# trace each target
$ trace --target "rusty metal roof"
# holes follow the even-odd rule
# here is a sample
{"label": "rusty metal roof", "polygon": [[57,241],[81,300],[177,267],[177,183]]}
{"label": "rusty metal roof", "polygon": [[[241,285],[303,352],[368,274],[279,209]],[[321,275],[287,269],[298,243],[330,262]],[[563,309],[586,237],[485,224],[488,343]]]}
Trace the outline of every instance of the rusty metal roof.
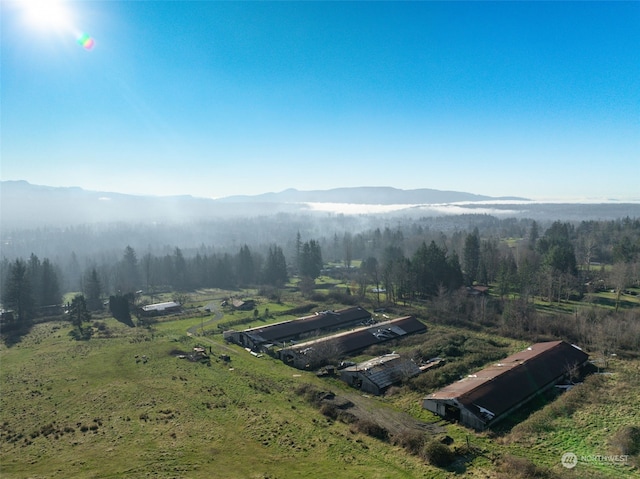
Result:
{"label": "rusty metal roof", "polygon": [[508,410],[519,403],[524,401],[568,372],[571,367],[582,364],[588,359],[588,355],[578,348],[563,341],[554,341],[535,344],[494,364],[464,378],[426,397],[426,399],[454,399],[481,417],[488,421]]}

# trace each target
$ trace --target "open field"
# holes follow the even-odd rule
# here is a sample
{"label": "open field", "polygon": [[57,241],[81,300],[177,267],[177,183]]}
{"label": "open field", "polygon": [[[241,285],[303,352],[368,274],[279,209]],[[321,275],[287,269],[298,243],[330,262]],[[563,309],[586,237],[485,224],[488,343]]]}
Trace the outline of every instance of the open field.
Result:
{"label": "open field", "polygon": [[[107,328],[88,341],[78,342],[69,339],[70,324],[60,322],[40,323],[11,347],[0,345],[0,475],[4,478],[102,478],[115,477],[194,478],[291,478],[295,477],[384,478],[460,477],[460,473],[482,478],[541,477],[610,478],[639,477],[636,455],[621,463],[593,459],[598,455],[620,454],[613,437],[627,425],[640,426],[640,361],[610,360],[608,373],[559,397],[554,401],[524,414],[520,424],[500,431],[479,433],[443,421],[420,407],[420,400],[427,392],[491,361],[523,348],[524,342],[460,328],[427,323],[428,333],[366,351],[362,358],[395,350],[403,354],[446,357],[447,365],[424,374],[380,398],[367,398],[336,379],[319,379],[312,372],[297,371],[272,358],[251,356],[244,349],[223,342],[215,321],[204,326],[205,336],[187,336],[187,329],[199,326],[214,317],[194,315],[190,318],[166,318],[149,329],[127,327],[110,318],[99,320]],[[393,433],[392,425],[416,423],[428,438],[448,436],[454,440],[451,449],[458,451],[454,463],[446,468],[435,467],[397,445],[368,436],[343,421],[330,419],[298,392],[309,386],[345,397]],[[199,344],[212,349],[210,365],[176,357]],[[275,305],[264,300],[258,303],[261,315],[267,306],[274,317],[257,320],[257,324],[290,318],[275,315],[296,304]],[[564,452],[574,452],[580,460],[574,469],[565,469],[559,461]],[[253,320],[252,311],[224,315],[220,322],[244,315]],[[192,298],[201,307],[208,299],[205,292]],[[228,363],[218,357],[222,354],[232,357]]]}

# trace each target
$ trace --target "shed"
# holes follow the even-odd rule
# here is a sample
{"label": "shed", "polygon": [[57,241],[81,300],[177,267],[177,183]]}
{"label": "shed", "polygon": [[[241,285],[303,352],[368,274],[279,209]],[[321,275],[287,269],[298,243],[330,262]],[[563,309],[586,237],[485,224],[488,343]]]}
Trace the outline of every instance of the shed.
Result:
{"label": "shed", "polygon": [[156,316],[168,314],[181,311],[181,304],[176,302],[163,302],[161,303],[157,303],[144,306],[140,308],[140,312],[142,316]]}
{"label": "shed", "polygon": [[393,353],[374,358],[364,362],[340,370],[340,378],[348,384],[369,393],[378,395],[383,393],[388,387],[403,380],[420,374],[421,370],[412,360],[402,358],[399,354]]}

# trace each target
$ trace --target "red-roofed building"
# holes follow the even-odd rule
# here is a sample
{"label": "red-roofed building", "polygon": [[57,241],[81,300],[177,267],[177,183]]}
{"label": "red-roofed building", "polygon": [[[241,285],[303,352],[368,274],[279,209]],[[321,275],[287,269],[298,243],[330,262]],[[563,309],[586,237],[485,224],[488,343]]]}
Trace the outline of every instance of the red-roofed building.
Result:
{"label": "red-roofed building", "polygon": [[481,430],[494,424],[541,393],[564,380],[572,370],[585,364],[589,356],[577,347],[563,341],[553,341],[534,344],[528,348],[444,388],[424,398],[423,407],[447,419],[457,420],[470,427]]}

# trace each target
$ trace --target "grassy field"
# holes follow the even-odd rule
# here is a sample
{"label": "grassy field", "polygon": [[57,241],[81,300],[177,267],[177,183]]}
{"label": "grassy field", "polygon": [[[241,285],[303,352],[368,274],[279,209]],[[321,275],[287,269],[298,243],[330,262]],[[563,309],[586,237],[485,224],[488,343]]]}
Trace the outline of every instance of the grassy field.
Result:
{"label": "grassy field", "polygon": [[[190,318],[174,318],[155,324],[153,329],[129,328],[112,319],[100,319],[106,328],[84,343],[69,339],[70,324],[57,322],[39,324],[12,346],[0,345],[0,474],[1,478],[224,478],[419,478],[467,476],[489,478],[533,477],[618,478],[640,476],[633,457],[621,464],[593,459],[597,455],[616,454],[612,438],[627,425],[640,425],[640,362],[612,360],[608,375],[601,375],[593,384],[581,385],[543,407],[532,411],[518,426],[497,432],[477,433],[454,424],[448,424],[420,407],[420,400],[431,385],[448,381],[458,373],[482,366],[482,358],[507,355],[524,347],[522,342],[428,323],[428,333],[386,346],[410,354],[419,350],[421,354],[448,357],[449,364],[379,398],[363,398],[374,415],[385,416],[393,412],[407,413],[417,420],[441,426],[459,452],[453,465],[440,469],[392,444],[367,436],[341,421],[329,419],[296,392],[304,384],[346,395],[359,395],[335,379],[321,380],[312,373],[295,370],[270,357],[254,357],[241,348],[223,343],[221,335],[189,336],[186,329],[204,323],[197,315]],[[211,365],[177,358],[199,344],[212,349]],[[587,459],[570,470],[561,466],[560,457],[567,451]],[[283,312],[290,306],[260,303],[258,311]],[[225,314],[221,322],[231,318],[246,313]],[[215,323],[206,325],[205,332],[218,329]],[[230,363],[218,358],[222,354],[231,356]],[[286,318],[275,316],[264,321],[278,321]],[[205,303],[205,294],[192,299]]]}

